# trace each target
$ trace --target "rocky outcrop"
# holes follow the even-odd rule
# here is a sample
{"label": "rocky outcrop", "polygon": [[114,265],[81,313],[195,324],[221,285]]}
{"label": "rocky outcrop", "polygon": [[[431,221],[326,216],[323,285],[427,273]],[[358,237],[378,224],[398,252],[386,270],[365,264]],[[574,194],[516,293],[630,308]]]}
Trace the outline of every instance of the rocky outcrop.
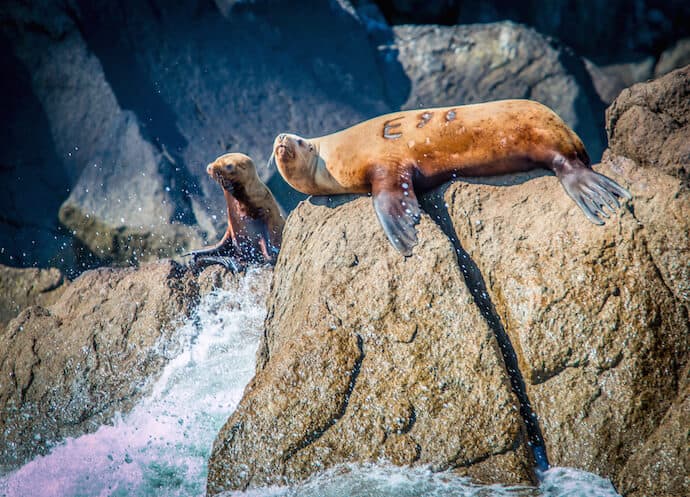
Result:
{"label": "rocky outcrop", "polygon": [[681,37],[690,35],[690,28],[686,21],[690,15],[690,6],[682,0],[665,1],[643,0],[605,0],[582,2],[574,2],[567,0],[530,0],[526,2],[514,2],[507,0],[494,0],[490,2],[479,0],[377,0],[388,20],[395,24],[416,23],[465,24],[509,20],[528,25],[547,35],[561,40],[581,54],[611,63],[611,59],[622,59],[659,53]]}
{"label": "rocky outcrop", "polygon": [[654,70],[655,77],[660,77],[678,68],[681,68],[690,64],[690,38],[685,38],[678,41],[662,53],[658,60]]}
{"label": "rocky outcrop", "polygon": [[430,465],[437,469],[453,469],[484,481],[526,482],[531,476],[524,431],[495,339],[464,282],[452,245],[427,216],[420,225],[421,242],[412,258],[403,258],[389,245],[377,221],[369,198],[360,198],[338,206],[303,203],[289,216],[269,298],[265,337],[261,342],[256,376],[248,386],[241,404],[219,433],[209,463],[208,491],[211,495],[227,489],[295,481],[338,463],[386,459],[398,464]]}
{"label": "rocky outcrop", "polygon": [[[531,418],[518,415],[522,406],[508,388],[518,370],[539,423],[551,465],[579,467],[611,479],[623,495],[671,496],[688,494],[687,416],[690,351],[689,295],[690,193],[678,177],[610,151],[596,168],[628,188],[634,196],[601,227],[590,225],[553,176],[537,173],[451,183],[424,196],[418,244],[410,258],[403,258],[390,247],[375,218],[370,199],[361,198],[334,205],[303,204],[289,216],[272,289],[269,312],[256,374],[239,406],[218,435],[209,465],[209,495],[226,489],[297,480],[340,462],[386,459],[399,464],[430,464],[433,468],[458,469],[483,481],[526,480],[531,462],[523,449]],[[674,99],[687,80],[681,71],[638,90],[642,93],[659,93],[658,88]],[[516,364],[504,368],[498,349],[506,350],[506,341],[515,352]],[[609,135],[624,140],[623,120],[610,120]],[[647,135],[649,148],[661,150],[662,133]],[[659,101],[655,109],[670,109],[674,103]],[[457,259],[445,232],[457,249]],[[615,102],[608,116],[622,105]]]}
{"label": "rocky outcrop", "polygon": [[602,118],[605,107],[596,91],[582,59],[532,29],[509,22],[502,23],[452,26],[396,26],[394,42],[399,52],[398,58],[411,82],[410,96],[402,108],[409,109],[423,107],[468,104],[507,98],[531,98],[552,108],[580,135],[593,158],[599,158],[605,146]]}
{"label": "rocky outcrop", "polygon": [[55,268],[44,269],[32,268],[17,268],[0,265],[0,330],[4,327],[8,322],[19,314],[24,308],[34,305],[46,306],[54,303],[67,287],[68,282],[63,273]]}
{"label": "rocky outcrop", "polygon": [[690,65],[652,82],[637,84],[623,91],[606,113],[607,129],[610,149],[614,154],[630,158],[642,167],[650,167],[681,179],[685,185],[690,186]]}
{"label": "rocky outcrop", "polygon": [[607,105],[612,103],[620,93],[623,90],[641,81],[646,81],[652,78],[654,65],[655,61],[654,57],[649,56],[642,59],[631,62],[625,62],[606,65],[602,66],[598,66],[589,60],[585,61],[586,66],[597,92],[601,98]]}
{"label": "rocky outcrop", "polygon": [[687,292],[690,204],[677,179],[637,166],[632,161],[604,163],[599,170],[628,186],[634,196],[629,212],[624,210],[602,229],[588,225],[551,177],[533,179],[526,185],[510,187],[454,184],[444,193],[458,238],[489,283],[489,294],[516,350],[531,401],[541,421],[546,446],[552,464],[577,467],[611,478],[616,484],[629,459],[642,447],[660,423],[677,393],[684,366],[689,360]]}
{"label": "rocky outcrop", "polygon": [[179,321],[191,313],[199,298],[198,282],[190,271],[172,261],[147,264],[139,269],[102,269],[86,272],[67,287],[53,305],[28,307],[9,323],[0,336],[0,473],[13,468],[37,454],[44,453],[57,440],[94,430],[117,412],[126,412],[145,393],[148,382],[179,349],[181,340],[174,332]]}

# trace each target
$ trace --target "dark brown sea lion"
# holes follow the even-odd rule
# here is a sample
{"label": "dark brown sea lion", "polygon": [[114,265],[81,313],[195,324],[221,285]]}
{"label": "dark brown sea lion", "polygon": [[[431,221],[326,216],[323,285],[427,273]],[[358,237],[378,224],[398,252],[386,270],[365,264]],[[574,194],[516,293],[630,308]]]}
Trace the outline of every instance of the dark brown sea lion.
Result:
{"label": "dark brown sea lion", "polygon": [[222,187],[226,201],[228,227],[222,239],[215,245],[189,253],[194,264],[205,263],[220,263],[236,271],[241,269],[247,264],[274,263],[281,245],[284,220],[279,207],[269,189],[258,177],[255,166],[250,157],[239,153],[229,153],[219,157],[207,166],[207,173]]}
{"label": "dark brown sea lion", "polygon": [[607,208],[613,213],[620,205],[616,197],[631,198],[629,193],[614,181],[592,170],[589,157],[580,138],[551,110],[542,104],[527,100],[505,100],[480,104],[398,112],[374,118],[333,134],[309,139],[290,134],[281,134],[275,139],[272,158],[284,179],[294,188],[306,194],[319,195],[372,192],[376,213],[391,243],[404,255],[410,255],[417,240],[415,227],[421,215],[415,192],[423,192],[455,177],[493,176],[541,168],[553,171],[566,191],[593,224],[604,224],[600,217],[608,217]]}

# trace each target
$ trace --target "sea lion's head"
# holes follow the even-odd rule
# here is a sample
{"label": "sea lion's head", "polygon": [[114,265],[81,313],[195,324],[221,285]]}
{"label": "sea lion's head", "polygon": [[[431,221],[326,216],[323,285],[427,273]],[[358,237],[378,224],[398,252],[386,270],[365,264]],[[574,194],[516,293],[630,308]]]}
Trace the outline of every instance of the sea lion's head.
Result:
{"label": "sea lion's head", "polygon": [[318,148],[312,141],[293,134],[284,133],[277,136],[273,145],[273,153],[270,160],[275,163],[276,167],[285,180],[292,186],[298,190],[308,194],[312,193],[315,175],[318,162],[319,154]]}
{"label": "sea lion's head", "polygon": [[207,172],[211,178],[218,182],[223,188],[231,192],[233,191],[234,187],[233,185],[246,184],[257,175],[255,166],[251,158],[246,155],[239,153],[227,153],[217,158],[207,166]]}

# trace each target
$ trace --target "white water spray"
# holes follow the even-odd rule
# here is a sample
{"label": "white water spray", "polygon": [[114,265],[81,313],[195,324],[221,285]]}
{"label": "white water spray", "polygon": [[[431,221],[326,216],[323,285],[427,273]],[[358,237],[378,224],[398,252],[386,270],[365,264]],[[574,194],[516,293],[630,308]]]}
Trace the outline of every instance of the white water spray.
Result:
{"label": "white water spray", "polygon": [[268,279],[256,272],[249,272],[235,291],[215,291],[203,300],[193,318],[182,326],[178,333],[184,351],[168,364],[149,395],[128,414],[114,420],[113,425],[104,425],[94,433],[67,440],[53,449],[49,455],[38,457],[0,480],[0,497],[161,496],[200,496],[205,494],[207,461],[215,435],[239,402],[244,388],[254,373],[255,354],[265,315],[265,287],[256,292],[256,285],[268,286]]}

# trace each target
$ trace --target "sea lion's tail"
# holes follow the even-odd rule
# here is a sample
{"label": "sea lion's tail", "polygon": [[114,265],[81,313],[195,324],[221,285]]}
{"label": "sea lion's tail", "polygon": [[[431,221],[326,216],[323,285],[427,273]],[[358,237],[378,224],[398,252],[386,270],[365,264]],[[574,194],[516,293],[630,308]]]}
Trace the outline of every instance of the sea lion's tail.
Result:
{"label": "sea lion's tail", "polygon": [[566,192],[580,208],[588,219],[595,224],[600,225],[604,224],[603,218],[609,218],[609,211],[612,215],[620,205],[618,198],[631,199],[631,195],[628,191],[613,180],[594,171],[580,159],[569,160],[561,156],[557,156],[553,162],[553,169]]}

